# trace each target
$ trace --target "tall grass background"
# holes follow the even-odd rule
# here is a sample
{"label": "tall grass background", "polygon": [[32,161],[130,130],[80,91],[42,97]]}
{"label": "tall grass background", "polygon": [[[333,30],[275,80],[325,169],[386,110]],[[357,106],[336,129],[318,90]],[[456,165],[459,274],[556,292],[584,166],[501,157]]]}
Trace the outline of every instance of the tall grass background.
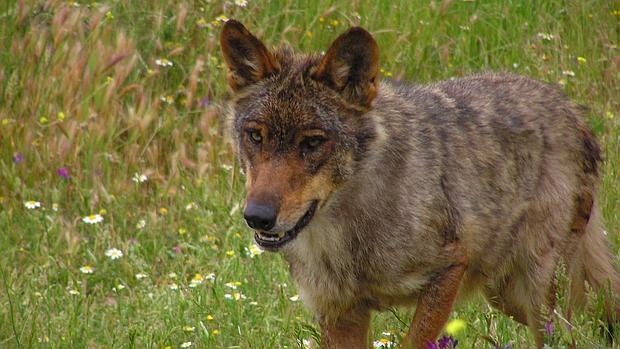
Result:
{"label": "tall grass background", "polygon": [[[242,221],[243,180],[221,129],[217,105],[227,96],[226,73],[218,47],[218,33],[225,18],[238,19],[270,46],[288,44],[303,52],[323,51],[338,34],[353,25],[362,25],[375,35],[381,50],[381,73],[386,78],[423,83],[485,71],[509,71],[556,84],[573,99],[588,107],[587,120],[604,146],[605,163],[599,197],[614,255],[620,255],[620,50],[620,4],[610,1],[315,1],[306,3],[294,1],[121,0],[100,2],[19,0],[0,2],[0,348],[177,348],[184,343],[203,348],[303,348],[305,339],[318,339],[318,327],[299,301],[283,260],[276,254],[255,254],[251,234]],[[467,321],[467,327],[458,335],[459,347],[532,347],[527,330],[476,299],[458,306],[452,316]],[[590,312],[569,315],[559,306],[548,342],[551,347],[607,347],[607,341],[595,316],[598,301],[593,297]],[[375,316],[371,337],[398,342],[412,316],[411,309],[396,309]],[[83,217],[100,213],[103,223],[85,224]],[[114,261],[104,253],[115,247],[124,254]],[[42,207],[28,210],[26,201],[39,201]],[[86,264],[94,269],[90,274],[79,271]],[[560,305],[564,304],[564,287],[559,288]],[[143,182],[132,180],[143,173],[148,179]]]}

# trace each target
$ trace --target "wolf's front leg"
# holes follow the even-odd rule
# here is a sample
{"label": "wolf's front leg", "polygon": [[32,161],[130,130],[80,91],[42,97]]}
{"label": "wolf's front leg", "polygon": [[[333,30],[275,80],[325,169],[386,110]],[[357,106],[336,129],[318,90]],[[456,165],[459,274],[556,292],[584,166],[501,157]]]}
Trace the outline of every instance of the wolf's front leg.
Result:
{"label": "wolf's front leg", "polygon": [[465,263],[452,266],[443,272],[438,276],[424,289],[419,297],[414,318],[408,333],[403,342],[403,348],[410,349],[426,349],[429,342],[433,343],[445,324],[453,307],[466,267]]}
{"label": "wolf's front leg", "polygon": [[328,321],[324,319],[320,320],[321,332],[321,349],[368,349],[368,333],[370,314],[368,308],[357,308],[348,311],[343,314],[335,321]]}

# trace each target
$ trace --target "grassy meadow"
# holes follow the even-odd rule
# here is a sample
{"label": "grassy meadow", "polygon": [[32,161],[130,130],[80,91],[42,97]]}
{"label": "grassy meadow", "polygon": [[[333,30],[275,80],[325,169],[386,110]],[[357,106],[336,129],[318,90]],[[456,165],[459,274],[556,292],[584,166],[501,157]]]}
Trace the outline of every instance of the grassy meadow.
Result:
{"label": "grassy meadow", "polygon": [[[620,255],[620,2],[600,0],[567,1],[487,1],[469,0],[347,1],[159,0],[62,1],[21,0],[0,2],[0,348],[302,348],[319,339],[318,326],[300,301],[283,259],[277,254],[259,253],[242,218],[243,179],[218,122],[218,106],[227,94],[226,77],[218,42],[219,30],[227,17],[240,20],[270,46],[288,43],[300,51],[322,51],[347,27],[361,24],[375,35],[381,50],[381,72],[385,78],[424,83],[486,70],[509,71],[557,84],[572,98],[589,107],[588,122],[604,145],[605,164],[600,200],[614,254]],[[455,334],[459,348],[528,348],[533,346],[528,330],[476,299],[458,306],[452,316],[465,322],[465,328]],[[550,348],[603,348],[609,346],[594,315],[598,302],[593,296],[590,313],[568,315],[560,306],[547,337]],[[409,308],[374,315],[371,336],[377,347],[398,344],[413,314]],[[565,288],[559,287],[559,304],[565,305]]]}

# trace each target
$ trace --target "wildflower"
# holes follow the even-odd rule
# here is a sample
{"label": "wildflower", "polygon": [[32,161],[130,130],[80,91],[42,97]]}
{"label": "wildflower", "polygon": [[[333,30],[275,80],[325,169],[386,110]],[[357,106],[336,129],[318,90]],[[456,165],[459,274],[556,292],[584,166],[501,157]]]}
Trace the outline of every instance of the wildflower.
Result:
{"label": "wildflower", "polygon": [[136,279],[139,280],[143,279],[148,277],[148,274],[144,273],[137,273],[135,276]]}
{"label": "wildflower", "polygon": [[319,16],[319,22],[323,23],[325,20],[325,18],[321,16],[320,18]]}
{"label": "wildflower", "polygon": [[112,288],[113,291],[116,292],[122,290],[126,288],[123,284],[119,284]]}
{"label": "wildflower", "polygon": [[24,161],[24,156],[20,153],[14,153],[13,157],[12,158],[14,164],[18,164]]}
{"label": "wildflower", "polygon": [[195,329],[195,327],[186,325],[186,326],[183,327],[183,331],[188,332],[193,332]]}
{"label": "wildflower", "polygon": [[172,279],[176,279],[177,278],[177,274],[173,272],[170,272],[168,275],[168,277]]}
{"label": "wildflower", "polygon": [[41,124],[45,124],[48,123],[49,119],[45,116],[41,116],[39,119],[39,121]]}
{"label": "wildflower", "polygon": [[391,348],[395,346],[395,343],[385,338],[381,338],[381,339],[373,341],[373,348]]}
{"label": "wildflower", "polygon": [[185,342],[181,344],[181,348],[188,348],[192,346],[192,342],[190,341],[186,342]]}
{"label": "wildflower", "polygon": [[7,126],[9,123],[9,119],[5,119],[7,118],[3,119],[2,120],[1,122],[3,126]]}
{"label": "wildflower", "polygon": [[295,295],[289,298],[292,302],[297,302],[299,299],[299,295]]}
{"label": "wildflower", "polygon": [[112,248],[105,251],[105,255],[109,257],[110,259],[114,260],[118,259],[123,256],[123,254],[121,250],[114,248]]}
{"label": "wildflower", "polygon": [[59,176],[65,179],[70,179],[70,177],[68,169],[65,167],[60,167],[59,169],[58,167],[57,173]]}
{"label": "wildflower", "polygon": [[112,83],[113,82],[113,78],[111,76],[107,76],[106,78],[105,85],[108,85]]}
{"label": "wildflower", "polygon": [[612,119],[614,118],[614,114],[610,111],[606,111],[606,116],[608,119]]}
{"label": "wildflower", "polygon": [[94,268],[92,266],[88,265],[85,265],[79,268],[80,272],[82,272],[84,274],[92,274],[94,272]]}
{"label": "wildflower", "polygon": [[210,100],[209,96],[204,96],[206,97],[202,98],[201,103],[200,103],[202,107],[206,107],[210,104]]}
{"label": "wildflower", "polygon": [[145,227],[146,223],[147,222],[143,219],[140,219],[136,224],[136,228],[139,229],[143,229]]}
{"label": "wildflower", "polygon": [[215,318],[211,315],[207,315],[206,319],[209,321],[215,320],[213,319]]}
{"label": "wildflower", "polygon": [[537,36],[538,38],[544,41],[551,41],[555,39],[555,36],[551,34],[547,33],[541,33],[543,32],[537,34]]}
{"label": "wildflower", "polygon": [[332,26],[335,27],[336,27],[340,24],[338,20],[332,20],[331,23]]}
{"label": "wildflower", "polygon": [[572,77],[576,76],[575,75],[574,71],[568,70],[563,70],[562,73],[562,75]]}
{"label": "wildflower", "polygon": [[239,300],[246,299],[246,296],[239,292],[235,292],[232,294],[228,294],[228,293],[224,295],[224,298],[228,300],[233,300],[237,301]]}
{"label": "wildflower", "polygon": [[41,207],[41,203],[37,201],[34,201],[30,200],[25,202],[24,201],[24,206],[28,209],[35,209]]}
{"label": "wildflower", "polygon": [[217,17],[216,16],[216,21],[219,22],[220,22],[224,23],[228,21],[229,19],[228,17],[222,14]]}
{"label": "wildflower", "polygon": [[142,174],[134,173],[132,180],[137,183],[141,183],[145,182],[148,178],[145,174]]}
{"label": "wildflower", "polygon": [[189,288],[193,288],[203,283],[204,282],[204,278],[201,274],[197,273],[196,273],[190,282]]}
{"label": "wildflower", "polygon": [[200,28],[205,28],[209,25],[208,24],[205,18],[201,18],[197,20],[196,25]]}
{"label": "wildflower", "polygon": [[103,221],[103,217],[99,214],[92,214],[90,215],[82,218],[82,220],[83,222],[89,224],[95,224],[99,223]]}
{"label": "wildflower", "polygon": [[58,121],[63,122],[61,121],[65,121],[64,120],[66,116],[65,117],[64,111],[63,113],[62,111],[57,113],[57,117]]}
{"label": "wildflower", "polygon": [[545,325],[545,330],[548,336],[552,337],[554,330],[553,323],[552,321],[548,321]]}
{"label": "wildflower", "polygon": [[173,62],[165,58],[155,59],[155,64],[162,67],[171,67],[173,66]]}
{"label": "wildflower", "polygon": [[212,332],[213,335],[216,336],[220,334],[220,331],[216,329],[215,328]]}
{"label": "wildflower", "polygon": [[80,292],[74,289],[70,289],[72,290],[69,290],[69,294],[74,295],[79,295],[80,293]]}
{"label": "wildflower", "polygon": [[251,245],[245,248],[246,249],[246,253],[250,258],[254,258],[254,257],[263,253],[265,251],[255,244],[251,244]]}
{"label": "wildflower", "polygon": [[587,62],[586,58],[580,56],[576,58],[578,59],[577,60],[579,64],[585,64]]}
{"label": "wildflower", "polygon": [[179,234],[182,235],[186,234],[187,232],[188,231],[184,228],[179,228],[178,231]]}
{"label": "wildflower", "polygon": [[456,348],[458,342],[459,341],[450,336],[442,336],[437,342],[437,348],[440,349],[447,349]]}
{"label": "wildflower", "polygon": [[241,282],[236,281],[234,282],[229,282],[225,284],[225,286],[234,290],[236,290],[239,285],[240,287],[241,283]]}
{"label": "wildflower", "polygon": [[245,8],[246,7],[248,3],[247,0],[235,0],[234,2],[237,6]]}
{"label": "wildflower", "polygon": [[235,255],[235,252],[232,250],[230,250],[226,252],[226,255],[231,257]]}
{"label": "wildflower", "polygon": [[172,253],[178,254],[182,253],[182,247],[179,245],[175,245],[177,246],[174,246],[172,250],[174,252]]}
{"label": "wildflower", "polygon": [[465,329],[466,325],[466,321],[459,319],[453,319],[446,325],[445,330],[448,334],[453,335],[455,335]]}
{"label": "wildflower", "polygon": [[313,33],[310,31],[306,31],[305,35],[309,38],[312,38],[313,37]]}
{"label": "wildflower", "polygon": [[162,215],[166,215],[168,212],[167,208],[162,207],[159,209],[159,213]]}
{"label": "wildflower", "polygon": [[189,203],[185,206],[186,211],[187,210],[188,211],[193,209],[196,208],[197,205],[195,203],[191,202]]}
{"label": "wildflower", "polygon": [[178,286],[176,283],[173,283],[169,284],[169,289],[174,290],[178,290],[179,287]]}

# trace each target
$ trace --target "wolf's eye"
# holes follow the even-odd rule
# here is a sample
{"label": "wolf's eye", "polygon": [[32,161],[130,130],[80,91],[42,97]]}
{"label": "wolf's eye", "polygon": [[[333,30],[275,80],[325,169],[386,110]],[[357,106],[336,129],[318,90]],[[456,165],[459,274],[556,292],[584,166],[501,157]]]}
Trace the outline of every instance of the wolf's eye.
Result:
{"label": "wolf's eye", "polygon": [[260,144],[262,141],[262,136],[259,130],[247,130],[248,134],[251,141],[256,144]]}
{"label": "wolf's eye", "polygon": [[314,136],[312,137],[308,137],[303,140],[300,144],[300,148],[303,154],[305,155],[309,153],[317,150],[326,140],[327,139],[321,136]]}

